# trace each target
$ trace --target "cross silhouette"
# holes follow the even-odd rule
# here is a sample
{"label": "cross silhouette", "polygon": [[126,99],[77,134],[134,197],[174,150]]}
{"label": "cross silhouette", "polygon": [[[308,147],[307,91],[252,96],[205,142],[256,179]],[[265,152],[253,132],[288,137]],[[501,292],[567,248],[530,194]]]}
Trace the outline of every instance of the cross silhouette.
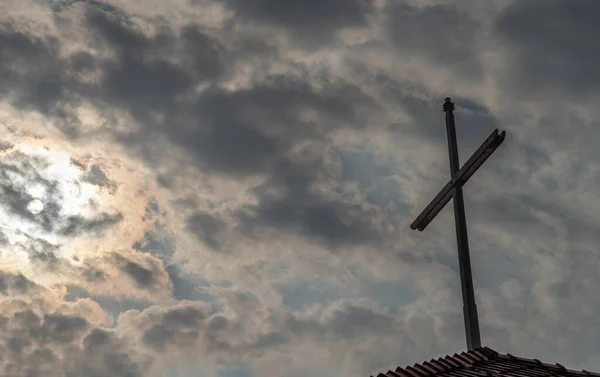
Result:
{"label": "cross silhouette", "polygon": [[473,154],[460,169],[455,125],[453,112],[455,107],[448,96],[445,100],[443,107],[445,114],[448,143],[451,177],[448,182],[410,226],[413,230],[423,231],[452,198],[454,210],[460,273],[463,303],[463,309],[467,346],[470,350],[481,346],[481,342],[478,317],[473,286],[464,203],[462,188],[470,178],[502,143],[505,138],[505,131],[499,133],[497,128],[491,134]]}

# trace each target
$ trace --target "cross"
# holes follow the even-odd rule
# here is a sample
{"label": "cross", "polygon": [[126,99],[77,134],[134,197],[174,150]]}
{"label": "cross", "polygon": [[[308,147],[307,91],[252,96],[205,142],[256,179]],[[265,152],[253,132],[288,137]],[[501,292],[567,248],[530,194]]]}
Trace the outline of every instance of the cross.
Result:
{"label": "cross", "polygon": [[448,96],[443,106],[445,114],[449,153],[451,178],[448,182],[410,226],[413,230],[423,231],[427,226],[453,197],[453,202],[457,241],[463,303],[463,309],[467,346],[469,350],[479,347],[481,343],[477,310],[474,293],[470,260],[463,194],[462,188],[470,178],[502,143],[505,138],[505,131],[499,132],[496,128],[460,169],[455,125],[453,112],[455,107]]}

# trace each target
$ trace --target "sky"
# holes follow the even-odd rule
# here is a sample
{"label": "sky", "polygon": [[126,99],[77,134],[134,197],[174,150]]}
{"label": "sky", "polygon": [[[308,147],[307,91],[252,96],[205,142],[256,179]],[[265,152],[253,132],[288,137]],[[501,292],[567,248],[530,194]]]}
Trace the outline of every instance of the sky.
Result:
{"label": "sky", "polygon": [[[600,282],[600,148],[600,85],[599,2],[595,0],[170,0],[1,0],[0,5],[0,350],[0,375],[67,377],[310,377],[365,376],[466,350],[452,208],[449,204],[424,232],[411,231],[409,225],[450,178],[442,103],[448,95],[454,102],[461,163],[496,129],[508,131],[505,142],[464,187],[474,280],[483,344],[497,351],[600,372],[600,300],[597,287]],[[27,212],[27,203],[35,197],[44,203],[39,215]]]}

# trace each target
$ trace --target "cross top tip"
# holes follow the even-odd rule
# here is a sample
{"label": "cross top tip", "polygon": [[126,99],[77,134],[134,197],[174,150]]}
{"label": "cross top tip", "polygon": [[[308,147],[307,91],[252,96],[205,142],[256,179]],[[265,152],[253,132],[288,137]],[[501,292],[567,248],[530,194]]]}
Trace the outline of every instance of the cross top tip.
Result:
{"label": "cross top tip", "polygon": [[445,102],[443,106],[443,111],[446,112],[452,112],[455,108],[453,101],[452,103],[450,97],[446,97],[445,100]]}

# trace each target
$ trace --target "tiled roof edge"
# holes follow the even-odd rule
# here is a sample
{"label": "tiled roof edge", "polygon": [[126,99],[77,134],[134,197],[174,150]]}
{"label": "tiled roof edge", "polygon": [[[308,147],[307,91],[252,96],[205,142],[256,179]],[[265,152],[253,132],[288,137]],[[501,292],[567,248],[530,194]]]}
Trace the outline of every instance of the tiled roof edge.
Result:
{"label": "tiled roof edge", "polygon": [[466,366],[475,365],[483,361],[487,361],[497,357],[499,353],[487,347],[478,347],[478,348],[443,358],[433,359],[431,361],[402,368],[398,367],[395,371],[389,371],[386,373],[381,373],[376,377],[429,377],[463,368]]}
{"label": "tiled roof edge", "polygon": [[470,366],[476,366],[481,362],[492,360],[512,360],[521,363],[530,363],[537,366],[545,368],[559,376],[590,377],[600,377],[600,373],[596,373],[583,370],[576,370],[568,369],[560,364],[548,364],[536,359],[530,359],[515,356],[509,353],[505,354],[501,354],[487,347],[480,347],[473,350],[440,358],[412,366],[408,366],[404,368],[399,367],[394,371],[390,371],[378,374],[377,377],[431,377],[464,368]]}
{"label": "tiled roof edge", "polygon": [[531,359],[520,357],[515,356],[509,353],[505,354],[498,354],[498,359],[511,360],[515,360],[521,362],[527,363],[531,363],[548,369],[560,375],[571,375],[585,377],[600,377],[600,373],[596,373],[583,370],[576,370],[568,369],[558,363],[554,364],[550,364],[544,363],[537,359]]}

